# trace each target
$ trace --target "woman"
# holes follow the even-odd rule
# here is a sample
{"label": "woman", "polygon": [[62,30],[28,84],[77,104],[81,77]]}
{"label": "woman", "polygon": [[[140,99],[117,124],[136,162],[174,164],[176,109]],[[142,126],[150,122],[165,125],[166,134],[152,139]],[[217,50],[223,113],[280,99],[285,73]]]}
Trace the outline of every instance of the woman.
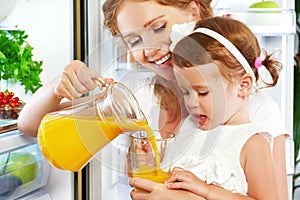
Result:
{"label": "woman", "polygon": [[[128,45],[136,61],[155,72],[160,76],[167,85],[171,85],[169,89],[164,87],[165,83],[156,85],[154,92],[159,95],[162,90],[164,95],[171,90],[178,94],[178,88],[174,77],[171,60],[171,54],[169,48],[171,42],[169,38],[171,28],[173,24],[179,24],[191,21],[197,21],[212,16],[212,11],[209,0],[182,0],[178,1],[166,0],[149,1],[137,0],[107,0],[103,6],[105,18],[105,26],[111,31],[114,36],[121,36]],[[71,102],[60,103],[62,98],[66,98],[70,100],[75,99],[97,87],[92,78],[100,76],[97,72],[87,67],[81,61],[74,61],[65,67],[60,77],[45,85],[37,91],[23,109],[20,115],[18,123],[19,130],[25,134],[36,136],[38,127],[43,116],[47,113],[69,106]],[[268,116],[279,116],[278,107],[270,98],[264,95],[253,96],[250,102],[251,119],[255,122],[262,118],[267,127],[270,123],[276,132],[272,133],[275,138],[273,153],[274,157],[277,185],[277,189],[280,194],[279,199],[286,199],[287,193],[287,187],[285,171],[285,131],[282,127],[279,119],[275,118],[269,120]],[[163,98],[168,96],[160,95],[162,105],[161,110],[166,111],[166,119],[159,121],[166,121],[159,126],[176,132],[178,124],[181,120],[168,111],[168,101]],[[152,187],[157,184],[151,183],[151,186],[146,185],[147,189],[150,187],[154,190],[162,186]],[[182,110],[181,115],[182,119],[186,116],[186,112]],[[183,98],[178,97],[178,104],[181,104]],[[266,109],[270,112],[264,118]],[[274,124],[279,126],[276,128],[273,127]],[[156,194],[160,191],[152,191]],[[262,109],[265,112],[258,112]],[[252,107],[256,109],[252,111]],[[173,192],[169,190],[166,192]]]}

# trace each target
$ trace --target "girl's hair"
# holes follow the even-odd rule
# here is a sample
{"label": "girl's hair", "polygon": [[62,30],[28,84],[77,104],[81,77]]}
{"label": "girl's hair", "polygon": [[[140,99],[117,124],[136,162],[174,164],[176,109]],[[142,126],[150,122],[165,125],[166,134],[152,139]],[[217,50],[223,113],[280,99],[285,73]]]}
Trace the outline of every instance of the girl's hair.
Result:
{"label": "girl's hair", "polygon": [[[222,63],[222,67],[219,67],[219,71],[227,81],[231,82],[246,73],[243,67],[229,51],[219,42],[210,36],[195,32],[184,38],[177,43],[174,49],[173,57],[173,63],[180,67],[190,67],[197,65],[207,64],[217,60]],[[222,35],[226,38],[238,49],[248,62],[254,73],[257,82],[261,77],[259,77],[258,69],[254,66],[255,60],[261,55],[261,50],[258,42],[252,31],[245,25],[243,23],[233,19],[224,17],[214,17],[199,21],[196,25],[195,29],[201,27],[210,29]],[[272,59],[273,54],[269,54],[265,51],[263,51],[265,57],[262,63],[269,72],[272,78],[273,82],[269,83],[263,81],[265,85],[264,87],[271,87],[276,85],[279,77],[279,73],[282,68],[282,64],[278,61]]]}
{"label": "girl's hair", "polygon": [[144,2],[149,1],[156,2],[161,5],[166,6],[170,6],[182,9],[186,8],[192,1],[194,1],[200,4],[200,15],[201,19],[203,19],[214,16],[213,15],[212,9],[210,5],[210,4],[212,0],[175,0],[177,1],[171,0],[106,0],[102,7],[102,8],[104,15],[104,27],[108,28],[114,37],[115,36],[121,33],[120,32],[117,26],[117,21],[116,19],[120,9],[122,5],[125,1]]}

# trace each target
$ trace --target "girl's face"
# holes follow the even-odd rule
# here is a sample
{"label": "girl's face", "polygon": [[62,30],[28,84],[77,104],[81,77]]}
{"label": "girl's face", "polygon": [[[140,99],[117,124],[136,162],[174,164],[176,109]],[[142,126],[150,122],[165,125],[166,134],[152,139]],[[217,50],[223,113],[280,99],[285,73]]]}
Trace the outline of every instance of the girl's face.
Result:
{"label": "girl's face", "polygon": [[209,64],[186,68],[180,68],[175,65],[174,68],[174,72],[179,86],[183,93],[186,107],[189,113],[192,117],[199,125],[202,130],[208,130],[224,124],[231,125],[240,123],[240,108],[245,105],[243,100],[238,95],[238,84],[233,85],[224,80],[217,67],[213,62]]}
{"label": "girl's face", "polygon": [[171,80],[175,79],[174,74],[172,69],[171,54],[169,50],[169,47],[171,43],[170,38],[170,31],[173,24],[180,24],[186,22],[199,20],[198,9],[196,3],[192,2],[190,4],[185,10],[169,6],[164,6],[152,1],[137,2],[135,1],[124,1],[124,2],[119,9],[119,13],[117,16],[117,24],[122,36],[130,49],[136,61],[160,75],[166,79]]}

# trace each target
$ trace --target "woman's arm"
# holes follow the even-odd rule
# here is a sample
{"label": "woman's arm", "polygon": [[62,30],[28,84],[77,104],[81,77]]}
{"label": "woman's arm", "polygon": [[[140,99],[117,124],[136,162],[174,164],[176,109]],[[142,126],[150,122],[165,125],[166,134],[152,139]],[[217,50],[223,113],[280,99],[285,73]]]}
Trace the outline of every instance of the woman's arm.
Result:
{"label": "woman's arm", "polygon": [[175,167],[172,174],[171,178],[167,181],[167,188],[174,190],[182,190],[191,192],[202,198],[209,200],[254,200],[254,198],[247,196],[246,196],[239,194],[233,193],[224,189],[219,187],[212,184],[208,184],[201,180],[191,172],[178,167]]}
{"label": "woman's arm", "polygon": [[75,102],[70,102],[60,103],[62,98],[66,98],[72,100],[78,98],[82,95],[95,88],[97,85],[92,78],[95,77],[99,77],[99,75],[95,70],[88,68],[85,64],[80,61],[73,61],[65,67],[60,77],[55,78],[54,80],[43,86],[36,92],[32,96],[28,102],[27,102],[22,110],[18,119],[18,128],[22,133],[35,137],[37,133],[39,125],[42,119],[47,113],[52,112],[69,106]]}
{"label": "woman's arm", "polygon": [[166,184],[156,183],[149,180],[137,178],[131,178],[129,182],[130,186],[135,187],[130,194],[131,198],[134,200],[180,200],[205,200],[205,199],[188,191],[182,190],[172,190],[168,189]]}
{"label": "woman's arm", "polygon": [[273,153],[275,169],[276,186],[276,190],[278,193],[278,199],[283,200],[287,200],[288,198],[288,188],[287,179],[286,160],[286,154],[285,147],[286,135],[282,135],[275,137],[273,147]]}
{"label": "woman's arm", "polygon": [[[250,197],[232,193],[225,190],[219,187],[213,185],[209,185],[205,183],[196,177],[199,180],[191,182],[176,182],[164,184],[156,183],[149,180],[137,178],[132,178],[129,182],[130,186],[135,187],[130,194],[131,198],[134,200],[162,200],[160,199],[169,200],[197,200],[220,199],[224,200],[228,199],[233,200],[255,200]],[[203,192],[204,187],[207,192],[212,194],[199,194],[199,190]],[[210,195],[205,198],[202,196],[207,196],[205,195]],[[181,176],[180,180],[184,180]],[[180,175],[177,173],[178,177]]]}

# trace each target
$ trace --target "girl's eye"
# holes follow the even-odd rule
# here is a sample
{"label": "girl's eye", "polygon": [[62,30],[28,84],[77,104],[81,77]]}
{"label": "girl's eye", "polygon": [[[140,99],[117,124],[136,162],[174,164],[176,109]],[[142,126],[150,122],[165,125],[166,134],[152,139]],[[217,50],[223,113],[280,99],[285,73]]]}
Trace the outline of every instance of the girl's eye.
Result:
{"label": "girl's eye", "polygon": [[157,28],[154,28],[154,33],[158,33],[164,30],[165,30],[166,26],[166,23],[162,25]]}
{"label": "girl's eye", "polygon": [[141,42],[141,38],[137,36],[136,37],[132,37],[127,40],[127,42],[131,48],[137,45]]}

